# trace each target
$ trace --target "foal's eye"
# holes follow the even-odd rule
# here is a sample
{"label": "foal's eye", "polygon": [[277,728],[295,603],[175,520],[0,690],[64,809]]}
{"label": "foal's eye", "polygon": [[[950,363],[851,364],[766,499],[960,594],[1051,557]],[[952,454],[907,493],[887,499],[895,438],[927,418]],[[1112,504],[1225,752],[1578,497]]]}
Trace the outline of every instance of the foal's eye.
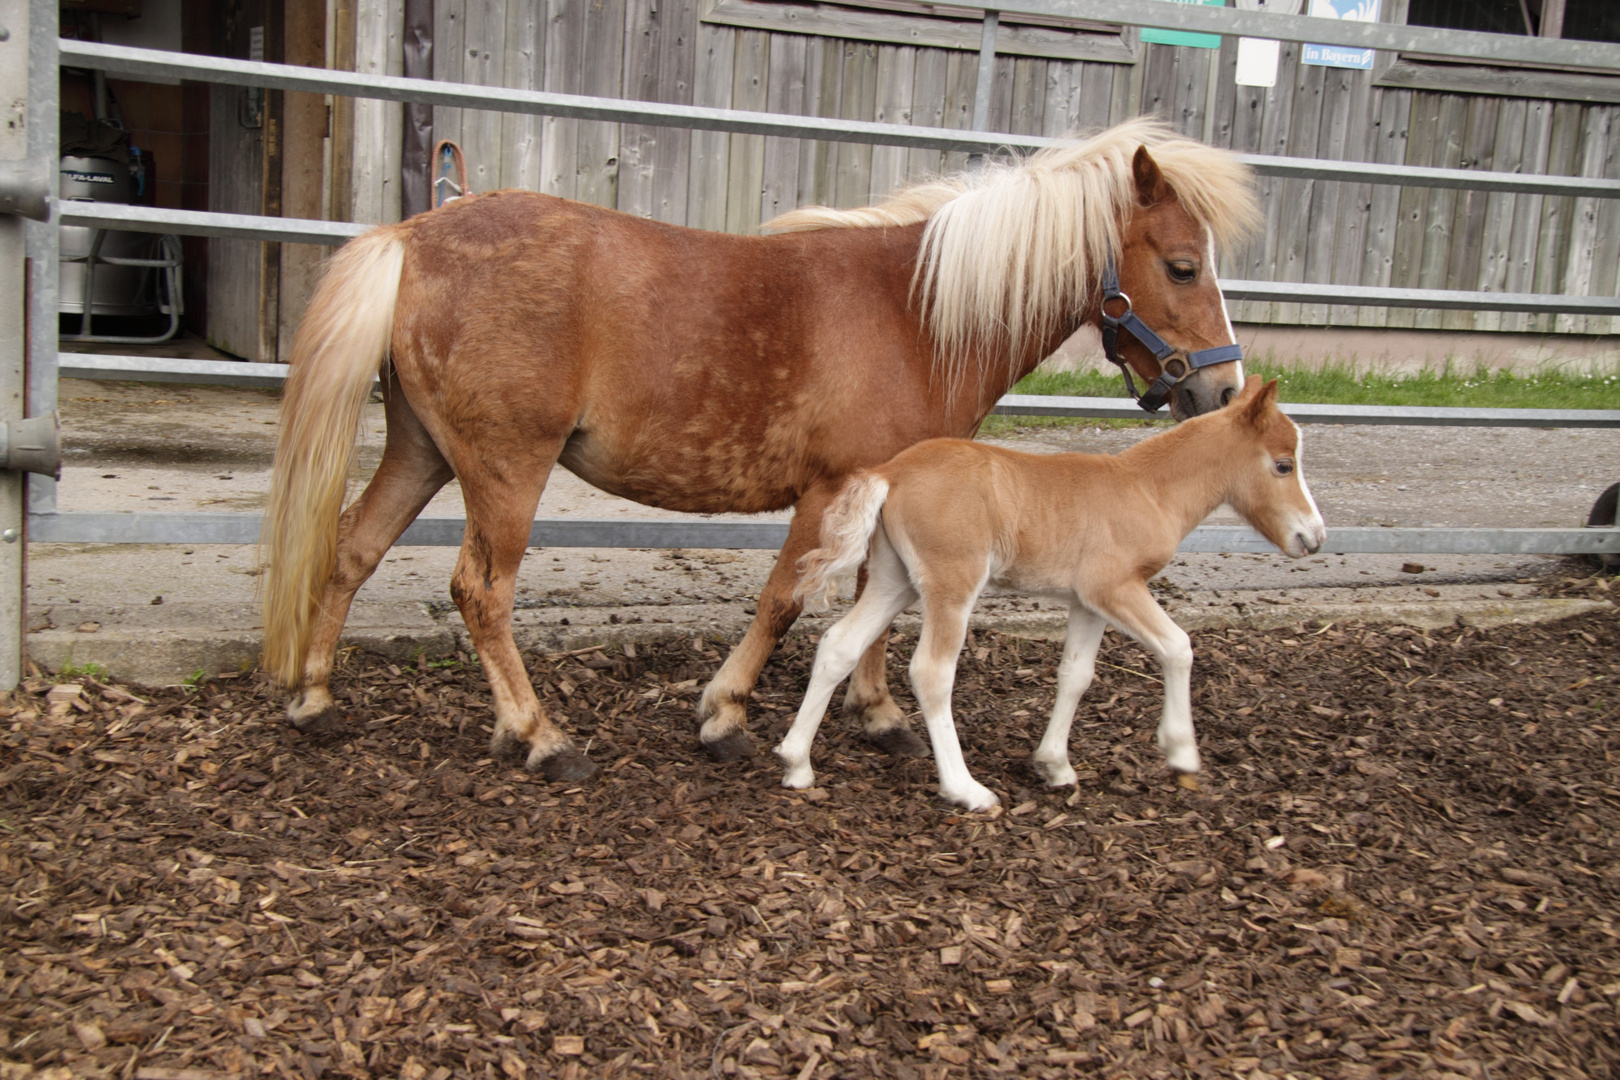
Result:
{"label": "foal's eye", "polygon": [[1191,283],[1197,276],[1197,267],[1188,263],[1169,263],[1167,266],[1172,279],[1180,283]]}
{"label": "foal's eye", "polygon": [[1291,474],[1294,469],[1294,461],[1287,459],[1281,459],[1274,462],[1274,469],[1278,476],[1285,476]]}

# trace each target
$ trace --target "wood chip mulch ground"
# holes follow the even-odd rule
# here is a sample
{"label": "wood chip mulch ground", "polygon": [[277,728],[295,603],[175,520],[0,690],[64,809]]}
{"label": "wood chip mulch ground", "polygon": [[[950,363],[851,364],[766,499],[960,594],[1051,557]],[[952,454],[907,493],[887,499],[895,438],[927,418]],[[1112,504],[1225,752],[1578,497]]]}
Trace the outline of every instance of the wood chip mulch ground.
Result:
{"label": "wood chip mulch ground", "polygon": [[[1545,626],[1424,631],[1354,625],[1196,634],[1195,707],[1207,767],[1199,793],[1173,785],[1151,740],[1161,697],[1150,659],[1111,635],[1073,738],[1079,790],[1046,791],[1024,769],[1051,702],[1058,646],[981,633],[965,649],[957,694],[970,767],[1006,800],[993,814],[960,814],[936,801],[932,761],[890,761],[834,715],[814,753],[821,789],[784,792],[774,757],[718,767],[697,749],[691,707],[724,646],[694,639],[532,660],[534,681],[604,773],[587,787],[555,787],[484,755],[491,710],[475,664],[406,668],[351,655],[336,683],[352,731],[315,740],[280,723],[281,696],[252,676],[153,693],[77,679],[78,691],[34,679],[0,713],[0,1078],[92,1076],[171,1080],[223,1077],[790,1077],[1149,1076],[1514,1078],[1620,1075],[1620,616],[1610,611]],[[786,730],[814,646],[799,638],[775,657],[758,692],[753,727],[766,745]],[[902,673],[912,642],[897,639],[891,667]]]}

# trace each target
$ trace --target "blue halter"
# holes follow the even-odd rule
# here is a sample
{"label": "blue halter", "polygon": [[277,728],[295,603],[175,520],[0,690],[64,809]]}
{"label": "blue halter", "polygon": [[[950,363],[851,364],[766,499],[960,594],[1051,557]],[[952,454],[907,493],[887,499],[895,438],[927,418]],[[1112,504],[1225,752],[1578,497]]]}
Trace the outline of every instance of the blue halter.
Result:
{"label": "blue halter", "polygon": [[[1242,346],[1236,343],[1193,351],[1173,363],[1180,371],[1174,374],[1167,361],[1179,351],[1167,343],[1134,313],[1129,296],[1121,291],[1115,263],[1111,255],[1104,269],[1101,314],[1103,344],[1106,358],[1120,368],[1129,393],[1145,411],[1155,412],[1162,408],[1175,386],[1202,367],[1242,360]],[[1138,394],[1128,365],[1119,352],[1119,336],[1122,329],[1153,353],[1161,368],[1161,374],[1145,393]],[[1124,303],[1124,312],[1117,316],[1109,314],[1109,304],[1117,301]]]}

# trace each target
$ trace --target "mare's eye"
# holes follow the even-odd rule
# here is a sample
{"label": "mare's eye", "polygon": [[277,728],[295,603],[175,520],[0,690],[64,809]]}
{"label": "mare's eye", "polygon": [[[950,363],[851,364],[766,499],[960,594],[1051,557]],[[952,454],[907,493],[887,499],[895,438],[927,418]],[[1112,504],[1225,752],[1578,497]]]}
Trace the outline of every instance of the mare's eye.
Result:
{"label": "mare's eye", "polygon": [[1274,462],[1274,469],[1278,476],[1285,476],[1291,474],[1294,469],[1294,461],[1287,459],[1281,459]]}
{"label": "mare's eye", "polygon": [[1190,283],[1196,279],[1198,270],[1195,265],[1188,263],[1167,263],[1169,273],[1173,280],[1180,283]]}

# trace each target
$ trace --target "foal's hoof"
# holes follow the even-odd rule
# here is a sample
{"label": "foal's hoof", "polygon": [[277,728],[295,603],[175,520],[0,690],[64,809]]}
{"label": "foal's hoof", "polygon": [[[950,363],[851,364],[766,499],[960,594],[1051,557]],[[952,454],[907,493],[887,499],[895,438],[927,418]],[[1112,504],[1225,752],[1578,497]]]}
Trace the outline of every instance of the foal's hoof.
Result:
{"label": "foal's hoof", "polygon": [[895,757],[927,758],[930,754],[929,745],[907,726],[898,726],[879,733],[863,733],[863,737],[872,745]]}
{"label": "foal's hoof", "polygon": [[538,762],[530,760],[526,766],[530,772],[537,772],[546,780],[556,782],[577,782],[589,779],[597,773],[598,767],[586,756],[570,746]]}
{"label": "foal's hoof", "polygon": [[295,717],[289,716],[289,724],[301,734],[313,736],[338,735],[346,733],[349,729],[345,716],[337,707],[333,706],[304,716]]}
{"label": "foal's hoof", "polygon": [[713,741],[703,741],[702,745],[714,761],[724,763],[739,761],[754,756],[757,751],[756,745],[746,731],[737,729]]}

